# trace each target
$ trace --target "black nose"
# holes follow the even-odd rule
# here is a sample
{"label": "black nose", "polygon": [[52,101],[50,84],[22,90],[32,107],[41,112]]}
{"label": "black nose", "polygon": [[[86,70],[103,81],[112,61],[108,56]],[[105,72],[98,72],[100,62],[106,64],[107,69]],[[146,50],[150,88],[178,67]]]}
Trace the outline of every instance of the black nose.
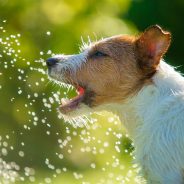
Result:
{"label": "black nose", "polygon": [[57,64],[59,60],[56,58],[50,58],[46,60],[46,63],[48,67],[50,67],[56,64],[56,62]]}

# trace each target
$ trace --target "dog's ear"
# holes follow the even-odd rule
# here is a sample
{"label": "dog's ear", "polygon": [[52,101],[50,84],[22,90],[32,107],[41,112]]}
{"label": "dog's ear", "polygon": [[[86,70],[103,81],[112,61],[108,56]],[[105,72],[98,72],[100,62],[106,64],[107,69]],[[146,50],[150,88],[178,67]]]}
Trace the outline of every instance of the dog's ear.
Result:
{"label": "dog's ear", "polygon": [[165,54],[169,47],[171,40],[171,34],[168,32],[162,30],[158,25],[155,25],[148,28],[137,38],[136,43],[136,53],[140,67],[145,70],[155,70],[160,61],[160,60],[164,54]]}

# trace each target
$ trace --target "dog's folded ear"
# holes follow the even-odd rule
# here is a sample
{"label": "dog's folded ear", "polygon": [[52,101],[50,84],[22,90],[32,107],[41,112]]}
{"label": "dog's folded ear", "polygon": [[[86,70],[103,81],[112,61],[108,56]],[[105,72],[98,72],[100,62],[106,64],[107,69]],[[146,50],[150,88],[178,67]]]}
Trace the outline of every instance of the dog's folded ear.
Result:
{"label": "dog's folded ear", "polygon": [[164,54],[165,54],[169,47],[171,40],[171,35],[169,32],[161,30],[163,29],[157,25],[155,25],[146,29],[137,39],[135,43],[136,45],[136,54],[140,67],[144,70],[155,70],[160,61],[160,60]]}

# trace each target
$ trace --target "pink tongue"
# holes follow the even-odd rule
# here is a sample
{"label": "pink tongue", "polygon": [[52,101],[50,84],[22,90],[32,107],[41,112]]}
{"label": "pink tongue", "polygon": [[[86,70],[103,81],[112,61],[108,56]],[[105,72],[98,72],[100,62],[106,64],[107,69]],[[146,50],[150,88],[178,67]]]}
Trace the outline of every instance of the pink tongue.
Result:
{"label": "pink tongue", "polygon": [[77,90],[79,94],[79,95],[83,95],[84,93],[84,88],[83,88],[79,86],[77,89]]}
{"label": "pink tongue", "polygon": [[65,105],[61,105],[59,108],[60,111],[65,114],[66,113],[67,113],[77,108],[80,103],[83,99],[85,91],[84,88],[83,88],[79,86],[77,89],[78,95],[79,96],[77,96],[72,99],[71,100],[70,102]]}

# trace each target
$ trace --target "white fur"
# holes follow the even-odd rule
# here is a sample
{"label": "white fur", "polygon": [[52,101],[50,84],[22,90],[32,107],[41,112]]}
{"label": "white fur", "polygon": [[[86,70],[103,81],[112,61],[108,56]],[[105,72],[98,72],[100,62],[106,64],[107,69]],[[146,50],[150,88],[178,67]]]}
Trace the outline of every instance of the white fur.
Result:
{"label": "white fur", "polygon": [[56,55],[52,58],[57,58],[59,61],[51,70],[49,74],[50,74],[51,77],[62,82],[64,82],[64,80],[63,73],[61,71],[69,70],[70,71],[74,74],[76,71],[81,69],[82,65],[86,62],[88,54],[88,50],[87,49],[83,52],[78,54],[72,55]]}
{"label": "white fur", "polygon": [[112,108],[117,113],[131,135],[134,142],[136,159],[142,168],[142,173],[147,180],[149,184],[184,184],[184,111],[184,78],[170,66],[163,61],[161,62],[157,72],[153,78],[153,84],[145,87],[134,97],[128,100],[125,104],[119,105],[113,105]]}

